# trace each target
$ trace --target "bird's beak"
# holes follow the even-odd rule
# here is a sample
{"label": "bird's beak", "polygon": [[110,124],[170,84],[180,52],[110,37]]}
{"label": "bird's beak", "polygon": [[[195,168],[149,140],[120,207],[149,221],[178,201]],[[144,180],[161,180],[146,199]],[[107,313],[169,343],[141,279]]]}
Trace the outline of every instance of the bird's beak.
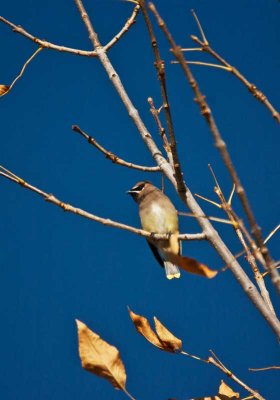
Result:
{"label": "bird's beak", "polygon": [[127,193],[125,194],[130,194],[130,195],[135,192],[133,190],[129,190],[125,192]]}

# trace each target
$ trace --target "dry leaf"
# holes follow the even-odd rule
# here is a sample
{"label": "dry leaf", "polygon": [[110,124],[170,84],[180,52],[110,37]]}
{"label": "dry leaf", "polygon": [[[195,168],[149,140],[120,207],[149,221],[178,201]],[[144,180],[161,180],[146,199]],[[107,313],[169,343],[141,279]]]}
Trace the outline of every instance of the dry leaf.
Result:
{"label": "dry leaf", "polygon": [[83,322],[76,320],[78,330],[79,352],[82,364],[82,367],[88,371],[106,379],[117,389],[125,390],[126,376],[125,368],[120,356],[119,352],[116,347],[110,345],[106,342],[98,335],[89,329]]}
{"label": "dry leaf", "polygon": [[183,350],[182,349],[182,341],[173,335],[156,317],[154,317],[155,329],[158,336],[160,340],[164,345],[166,348],[170,348],[170,351],[174,352]]}
{"label": "dry leaf", "polygon": [[210,279],[216,276],[218,271],[210,269],[209,267],[204,264],[203,264],[192,258],[188,257],[186,257],[174,254],[168,254],[168,260],[169,260],[179,267],[188,272],[198,275],[206,277]]}
{"label": "dry leaf", "polygon": [[162,350],[170,352],[176,352],[181,350],[182,346],[182,341],[174,336],[158,319],[154,317],[155,327],[156,332],[152,329],[148,320],[144,317],[136,314],[129,309],[128,310],[131,318],[137,331],[143,336],[151,343]]}
{"label": "dry leaf", "polygon": [[239,393],[235,392],[222,380],[220,385],[218,394],[221,399],[223,400],[232,399],[232,400],[236,399],[240,399],[240,397]]}
{"label": "dry leaf", "polygon": [[222,380],[220,385],[218,395],[214,396],[203,397],[192,399],[193,400],[238,400],[241,398],[240,397],[239,393],[234,392],[230,387],[223,382],[223,380]]}
{"label": "dry leaf", "polygon": [[128,308],[129,314],[132,320],[137,331],[143,336],[151,343],[155,346],[163,350],[164,350],[164,346],[163,345],[156,334],[152,329],[149,322],[145,317],[138,315],[133,312]]}
{"label": "dry leaf", "polygon": [[8,85],[2,85],[4,84],[0,85],[0,97],[4,95],[10,90],[10,86]]}

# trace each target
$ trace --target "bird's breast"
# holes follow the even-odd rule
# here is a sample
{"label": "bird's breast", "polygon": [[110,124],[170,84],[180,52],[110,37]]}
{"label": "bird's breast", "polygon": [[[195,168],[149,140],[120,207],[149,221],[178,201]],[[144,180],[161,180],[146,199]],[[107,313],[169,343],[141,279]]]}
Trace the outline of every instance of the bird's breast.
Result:
{"label": "bird's breast", "polygon": [[156,203],[157,202],[153,202],[147,207],[140,208],[140,214],[141,222],[143,229],[151,232],[164,233],[170,233],[178,231],[178,219],[177,214],[175,209],[168,207],[163,207]]}

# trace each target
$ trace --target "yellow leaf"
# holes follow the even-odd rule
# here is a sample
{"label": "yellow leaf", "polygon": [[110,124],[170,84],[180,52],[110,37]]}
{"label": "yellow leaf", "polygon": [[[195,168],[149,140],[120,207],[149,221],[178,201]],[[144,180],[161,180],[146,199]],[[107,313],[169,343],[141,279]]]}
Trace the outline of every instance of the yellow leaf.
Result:
{"label": "yellow leaf", "polygon": [[161,342],[164,346],[166,350],[169,349],[173,352],[180,351],[182,350],[182,341],[171,333],[156,317],[154,317],[155,329],[158,336]]}
{"label": "yellow leaf", "polygon": [[0,97],[4,95],[10,90],[10,86],[9,85],[5,85],[1,84],[0,87]]}
{"label": "yellow leaf", "polygon": [[162,350],[170,352],[176,352],[181,350],[182,346],[182,341],[173,335],[168,329],[164,327],[158,319],[154,317],[155,327],[156,332],[152,329],[148,320],[144,317],[136,314],[129,309],[128,310],[131,318],[137,331],[143,336],[151,343]]}
{"label": "yellow leaf", "polygon": [[203,397],[192,399],[193,400],[238,400],[241,398],[240,397],[239,393],[234,392],[230,387],[223,382],[223,380],[222,380],[220,385],[218,395],[214,396]]}
{"label": "yellow leaf", "polygon": [[125,390],[126,376],[125,368],[120,356],[119,352],[116,347],[112,346],[105,341],[98,335],[89,329],[83,322],[76,320],[78,332],[79,349],[79,353],[82,365],[83,368],[90,372],[106,379],[112,384],[115,389]]}
{"label": "yellow leaf", "polygon": [[203,264],[196,260],[192,258],[179,255],[175,254],[168,254],[168,260],[172,262],[179,267],[188,272],[198,275],[206,277],[210,279],[216,276],[218,271],[210,269],[207,265]]}
{"label": "yellow leaf", "polygon": [[128,308],[129,314],[132,320],[137,331],[143,336],[151,343],[155,346],[163,350],[164,350],[164,346],[163,345],[156,334],[152,329],[149,322],[148,321],[145,317],[138,315],[133,312]]}
{"label": "yellow leaf", "polygon": [[218,394],[222,400],[232,399],[232,400],[236,399],[240,399],[240,397],[239,393],[235,392],[222,380],[219,388],[219,392]]}

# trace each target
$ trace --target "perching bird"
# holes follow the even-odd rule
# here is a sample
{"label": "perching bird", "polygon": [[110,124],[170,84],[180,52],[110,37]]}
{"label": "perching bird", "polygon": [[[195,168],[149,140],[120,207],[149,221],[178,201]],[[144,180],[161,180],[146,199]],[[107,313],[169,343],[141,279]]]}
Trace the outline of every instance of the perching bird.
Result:
{"label": "perching bird", "polygon": [[178,238],[179,232],[179,225],[177,212],[174,206],[168,197],[160,190],[148,181],[142,181],[135,184],[128,192],[133,198],[139,206],[139,212],[142,228],[148,232],[164,234],[168,234],[171,236],[167,239],[157,240],[150,237],[147,240],[150,247],[155,257],[161,266],[165,268],[166,277],[169,279],[180,278],[180,271],[178,266],[189,272],[205,276],[211,278],[216,275],[216,271],[211,270],[205,265],[191,258],[181,256],[181,252],[180,243]]}
{"label": "perching bird", "polygon": [[[144,182],[139,182],[131,189],[128,192],[138,204],[141,223],[144,230],[155,233],[170,234],[178,235],[179,230],[178,225],[178,220],[177,211],[167,196],[149,182],[143,181]],[[171,253],[180,254],[180,248],[178,239],[173,241],[169,239],[161,240],[153,240],[149,237],[148,243],[155,257],[161,266],[165,268],[166,277],[169,279],[180,277],[180,272],[177,266],[168,260],[167,252]]]}

